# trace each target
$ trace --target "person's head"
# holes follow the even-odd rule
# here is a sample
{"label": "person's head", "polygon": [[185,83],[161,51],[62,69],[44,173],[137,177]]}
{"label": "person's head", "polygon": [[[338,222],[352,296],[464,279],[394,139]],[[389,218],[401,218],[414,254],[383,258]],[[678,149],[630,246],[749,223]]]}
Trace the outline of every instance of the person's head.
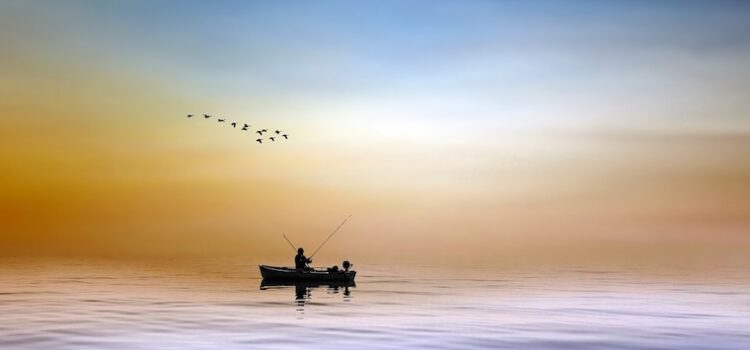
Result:
{"label": "person's head", "polygon": [[299,247],[297,251],[298,253],[299,254],[303,254],[304,252],[304,250],[301,246],[300,249]]}

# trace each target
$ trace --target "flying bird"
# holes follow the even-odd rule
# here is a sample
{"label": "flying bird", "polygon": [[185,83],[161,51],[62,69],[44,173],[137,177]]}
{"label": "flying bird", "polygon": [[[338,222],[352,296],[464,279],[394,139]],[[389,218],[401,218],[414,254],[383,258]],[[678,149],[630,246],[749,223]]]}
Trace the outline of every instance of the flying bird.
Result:
{"label": "flying bird", "polygon": [[[282,131],[274,129],[273,131],[274,137],[267,137],[274,143],[278,137],[277,135],[284,137],[284,139],[288,139],[288,134],[282,134]],[[235,129],[238,125],[242,125],[241,130],[248,131],[251,125],[246,123],[240,123],[235,121],[229,124]],[[261,129],[254,132],[263,137],[263,134],[268,132],[268,129]],[[216,121],[222,123],[226,122],[226,117],[223,118],[217,117]],[[202,114],[205,119],[213,118],[214,116],[207,114]],[[263,138],[259,138],[254,141],[262,144],[265,139]],[[194,114],[187,114],[186,117],[191,118],[195,116]]]}

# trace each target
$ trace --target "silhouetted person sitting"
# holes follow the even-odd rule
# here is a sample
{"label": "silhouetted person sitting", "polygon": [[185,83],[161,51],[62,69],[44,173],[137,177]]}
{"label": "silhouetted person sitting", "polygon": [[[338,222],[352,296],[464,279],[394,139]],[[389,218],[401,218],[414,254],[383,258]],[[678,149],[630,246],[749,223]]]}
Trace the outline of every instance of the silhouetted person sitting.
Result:
{"label": "silhouetted person sitting", "polygon": [[312,260],[304,256],[304,249],[300,247],[296,256],[295,257],[295,268],[298,270],[307,270],[311,269],[306,265],[312,262]]}

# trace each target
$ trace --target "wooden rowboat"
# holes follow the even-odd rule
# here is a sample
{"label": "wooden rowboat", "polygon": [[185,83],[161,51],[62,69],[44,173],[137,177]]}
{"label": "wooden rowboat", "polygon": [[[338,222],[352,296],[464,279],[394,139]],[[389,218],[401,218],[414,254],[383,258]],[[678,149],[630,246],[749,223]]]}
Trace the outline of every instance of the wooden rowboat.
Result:
{"label": "wooden rowboat", "polygon": [[356,287],[355,283],[351,281],[305,281],[301,282],[297,281],[281,280],[272,280],[262,279],[260,286],[260,290],[281,289],[289,286],[308,288],[327,288],[332,289],[348,287]]}
{"label": "wooden rowboat", "polygon": [[263,280],[274,281],[307,282],[353,282],[357,272],[352,270],[348,271],[338,270],[340,271],[328,271],[325,269],[315,269],[303,271],[288,267],[279,267],[264,265],[259,265],[261,275]]}

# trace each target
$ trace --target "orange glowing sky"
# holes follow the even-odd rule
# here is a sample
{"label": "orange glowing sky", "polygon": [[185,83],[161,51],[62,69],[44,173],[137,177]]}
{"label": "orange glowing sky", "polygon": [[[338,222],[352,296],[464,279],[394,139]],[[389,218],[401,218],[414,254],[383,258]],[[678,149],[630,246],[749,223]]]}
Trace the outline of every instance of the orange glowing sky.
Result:
{"label": "orange glowing sky", "polygon": [[[0,165],[0,255],[167,256],[189,254],[240,254],[270,259],[290,253],[280,234],[285,232],[300,245],[314,246],[349,213],[353,219],[327,249],[332,258],[342,254],[359,258],[490,261],[505,258],[646,259],[656,257],[714,258],[740,255],[750,247],[750,71],[750,7],[739,3],[686,3],[677,8],[649,2],[578,3],[570,8],[545,2],[499,3],[348,2],[314,3],[65,2],[8,2],[0,3]],[[186,113],[208,113],[291,134],[288,142],[258,145],[252,137],[210,120],[184,118]]]}

